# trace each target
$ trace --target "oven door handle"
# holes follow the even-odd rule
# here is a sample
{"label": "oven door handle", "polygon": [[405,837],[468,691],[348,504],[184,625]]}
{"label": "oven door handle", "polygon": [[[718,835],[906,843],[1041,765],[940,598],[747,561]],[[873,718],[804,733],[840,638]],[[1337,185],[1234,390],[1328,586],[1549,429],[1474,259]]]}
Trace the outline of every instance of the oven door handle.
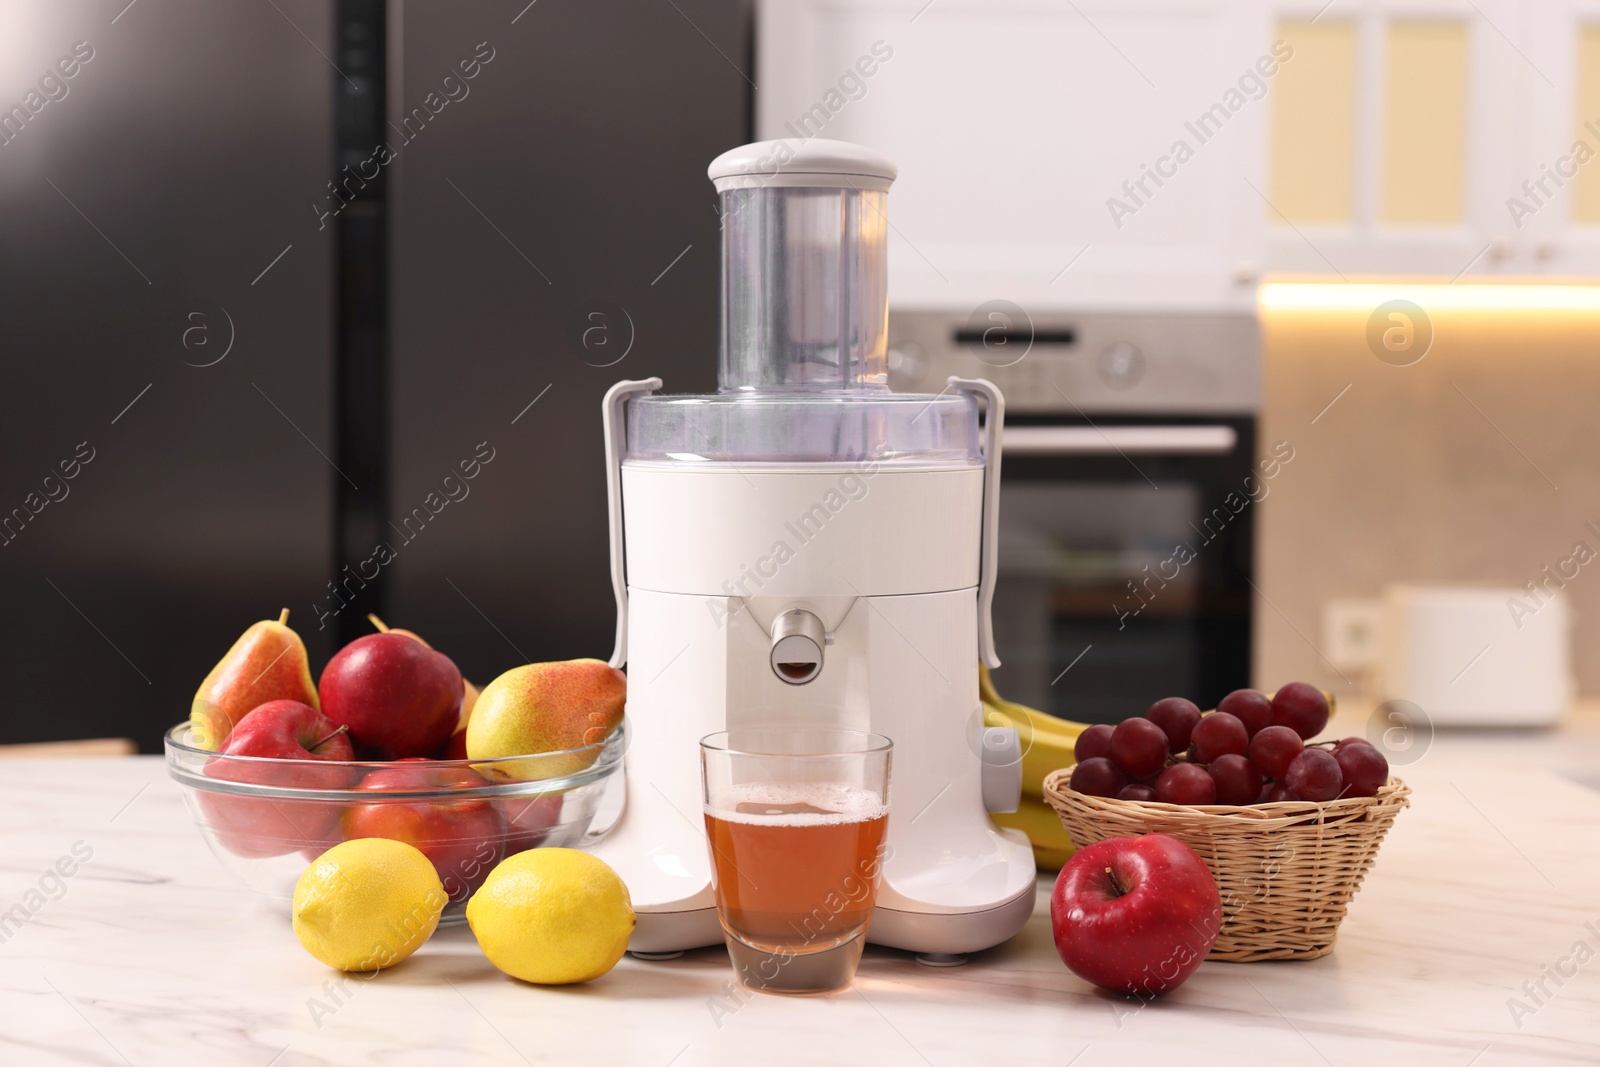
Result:
{"label": "oven door handle", "polygon": [[1225,425],[1176,426],[1170,425],[1131,426],[1012,426],[1005,430],[1005,450],[1013,455],[1089,455],[1113,453],[1130,454],[1215,455],[1231,453],[1238,445],[1238,433],[1233,427]]}
{"label": "oven door handle", "polygon": [[947,379],[947,388],[969,395],[983,398],[985,404],[983,452],[985,465],[981,516],[980,579],[978,591],[978,652],[981,663],[991,669],[1001,666],[995,647],[992,614],[992,606],[997,574],[997,544],[1002,445],[1004,436],[1004,399],[999,389],[985,379],[964,379],[953,376]]}

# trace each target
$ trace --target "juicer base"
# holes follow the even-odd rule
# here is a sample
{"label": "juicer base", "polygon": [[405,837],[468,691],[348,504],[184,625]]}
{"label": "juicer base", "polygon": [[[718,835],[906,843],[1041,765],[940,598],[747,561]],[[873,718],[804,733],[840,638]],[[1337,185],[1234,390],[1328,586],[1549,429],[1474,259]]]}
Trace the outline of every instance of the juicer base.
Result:
{"label": "juicer base", "polygon": [[968,962],[968,956],[964,954],[925,953],[915,956],[916,962],[921,965],[934,968],[951,968],[963,966]]}
{"label": "juicer base", "polygon": [[715,908],[708,908],[677,911],[636,912],[636,925],[629,942],[629,952],[645,958],[662,957],[666,954],[723,944],[724,936]]}
{"label": "juicer base", "polygon": [[923,955],[961,955],[996,946],[1015,935],[1033,914],[1037,888],[1030,883],[1023,892],[993,908],[969,913],[943,913],[899,911],[880,906],[875,909],[868,937],[869,943],[911,951]]}
{"label": "juicer base", "polygon": [[[995,907],[970,913],[912,912],[876,907],[867,942],[930,956],[960,956],[998,945],[1016,934],[1032,915],[1037,891],[1031,883],[1025,891]],[[668,958],[667,954],[724,943],[724,936],[714,908],[664,912],[639,912],[628,951],[642,958]]]}

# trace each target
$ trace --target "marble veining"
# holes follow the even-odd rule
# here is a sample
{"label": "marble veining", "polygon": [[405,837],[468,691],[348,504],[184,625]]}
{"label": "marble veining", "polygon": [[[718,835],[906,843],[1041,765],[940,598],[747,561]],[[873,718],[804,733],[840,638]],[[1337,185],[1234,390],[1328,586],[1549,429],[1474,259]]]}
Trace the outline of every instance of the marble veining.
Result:
{"label": "marble veining", "polygon": [[[784,1000],[739,992],[722,950],[704,950],[664,964],[626,959],[611,975],[582,987],[543,989],[511,981],[486,963],[465,927],[442,931],[411,960],[370,980],[324,969],[298,947],[283,911],[243,891],[209,853],[158,758],[0,763],[0,915],[21,904],[26,922],[0,921],[0,1064],[260,1065],[615,1064],[686,1067],[703,1064],[1072,1064],[1396,1064],[1449,1067],[1600,1063],[1600,959],[1574,964],[1577,941],[1600,950],[1600,795],[1553,771],[1600,768],[1600,715],[1555,734],[1437,739],[1429,753],[1400,770],[1416,791],[1355,900],[1334,953],[1309,963],[1207,964],[1177,993],[1149,1005],[1095,991],[1059,964],[1049,933],[1046,878],[1035,917],[1015,939],[952,970],[923,969],[906,953],[869,948],[854,989],[828,999]],[[40,880],[77,843],[93,852],[70,878]]]}

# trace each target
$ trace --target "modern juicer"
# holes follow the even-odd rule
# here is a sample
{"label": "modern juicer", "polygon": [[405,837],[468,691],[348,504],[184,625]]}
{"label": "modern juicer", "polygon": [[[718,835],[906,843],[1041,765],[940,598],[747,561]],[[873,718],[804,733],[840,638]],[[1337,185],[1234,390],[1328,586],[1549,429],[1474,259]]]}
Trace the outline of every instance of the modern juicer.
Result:
{"label": "modern juicer", "polygon": [[944,962],[1005,941],[1033,911],[1036,869],[1027,839],[992,823],[990,812],[1015,810],[1020,790],[1019,740],[1014,729],[984,727],[978,691],[977,662],[998,666],[989,614],[994,582],[1003,398],[988,381],[953,378],[939,395],[895,394],[886,386],[887,191],[897,172],[892,162],[855,144],[813,139],[750,144],[719,156],[709,167],[722,209],[722,279],[719,392],[712,395],[656,395],[661,379],[618,382],[604,398],[613,575],[619,611],[614,666],[628,665],[626,799],[620,821],[595,850],[628,884],[639,919],[630,947],[637,955],[664,955],[721,942],[702,821],[697,740],[711,732],[769,723],[825,724],[886,734],[895,745],[886,858],[869,940]]}

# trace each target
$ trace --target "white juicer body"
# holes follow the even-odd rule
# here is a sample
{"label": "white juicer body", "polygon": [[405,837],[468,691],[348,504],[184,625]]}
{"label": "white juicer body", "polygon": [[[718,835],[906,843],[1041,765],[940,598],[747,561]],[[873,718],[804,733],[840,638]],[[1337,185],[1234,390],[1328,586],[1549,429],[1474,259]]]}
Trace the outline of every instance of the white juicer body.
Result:
{"label": "white juicer body", "polygon": [[[639,919],[630,947],[636,952],[663,953],[720,943],[702,813],[697,740],[709,733],[762,722],[807,722],[870,730],[894,741],[886,860],[869,941],[928,954],[962,954],[999,944],[1020,929],[1033,910],[1036,866],[1024,835],[994,825],[988,812],[1014,809],[1021,774],[1013,759],[986,760],[1001,733],[983,726],[975,669],[980,658],[994,664],[982,576],[992,572],[992,507],[1003,402],[987,383],[957,383],[989,398],[987,463],[901,466],[890,463],[691,464],[622,460],[621,406],[628,396],[660,385],[653,380],[615,386],[606,407],[613,493],[613,561],[620,605],[617,665],[627,661],[630,744],[624,763],[626,803],[618,824],[594,849],[628,884]],[[828,634],[820,674],[801,686],[781,680],[771,663],[774,618],[795,608],[814,614]]]}

